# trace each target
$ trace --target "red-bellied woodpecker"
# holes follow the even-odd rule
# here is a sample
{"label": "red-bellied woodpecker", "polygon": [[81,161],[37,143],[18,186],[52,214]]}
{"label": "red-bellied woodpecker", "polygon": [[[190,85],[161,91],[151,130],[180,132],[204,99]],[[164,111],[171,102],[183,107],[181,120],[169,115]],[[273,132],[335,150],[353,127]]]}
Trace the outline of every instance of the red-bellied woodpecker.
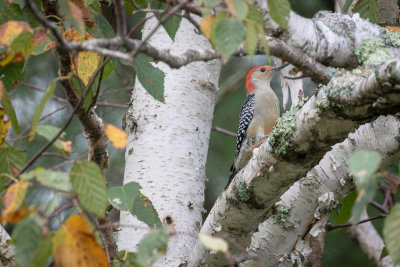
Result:
{"label": "red-bellied woodpecker", "polygon": [[260,65],[252,68],[247,75],[246,80],[246,84],[247,96],[242,106],[239,118],[239,123],[236,142],[236,147],[235,160],[230,170],[230,175],[227,187],[237,172],[248,162],[252,155],[252,149],[256,146],[258,141],[270,133],[272,129],[275,125],[276,121],[280,114],[279,101],[276,95],[270,86],[270,83],[274,72],[286,67],[288,63],[279,67],[273,67],[266,65]]}

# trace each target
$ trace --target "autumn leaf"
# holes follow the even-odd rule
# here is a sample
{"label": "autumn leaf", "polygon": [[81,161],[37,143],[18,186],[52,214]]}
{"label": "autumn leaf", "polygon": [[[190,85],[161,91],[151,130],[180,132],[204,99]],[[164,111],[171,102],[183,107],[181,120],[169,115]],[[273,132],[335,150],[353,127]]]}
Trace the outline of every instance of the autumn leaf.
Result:
{"label": "autumn leaf", "polygon": [[114,147],[121,149],[125,147],[127,143],[127,136],[126,132],[110,124],[104,123],[105,133],[110,141],[111,141]]}
{"label": "autumn leaf", "polygon": [[26,60],[29,56],[33,48],[33,32],[31,28],[28,23],[21,21],[8,21],[0,26],[0,50],[6,50],[0,56],[0,66],[4,66],[12,62],[22,62]]}
{"label": "autumn leaf", "polygon": [[35,31],[34,38],[33,43],[34,41],[34,45],[32,53],[34,55],[38,55],[43,53],[52,48],[56,45],[55,41],[51,38],[51,35],[49,30],[44,28],[40,28],[40,29]]}
{"label": "autumn leaf", "polygon": [[30,185],[30,183],[26,181],[22,182],[19,182],[12,185],[8,188],[5,195],[2,200],[3,204],[2,214],[1,219],[3,223],[9,222],[13,223],[17,223],[24,218],[27,213],[27,209],[20,209],[23,203],[27,192],[27,190]]}
{"label": "autumn leaf", "polygon": [[90,8],[85,6],[84,1],[82,0],[73,0],[73,2],[81,11],[82,16],[84,23],[85,21],[86,26],[91,27],[95,26],[95,23],[93,22],[93,18],[91,14]]}
{"label": "autumn leaf", "polygon": [[207,17],[203,17],[201,20],[200,24],[200,28],[203,34],[209,39],[210,39],[212,26],[214,22],[215,18],[210,12]]}
{"label": "autumn leaf", "polygon": [[[74,73],[79,76],[86,86],[93,75],[100,61],[100,57],[97,53],[89,51],[85,51],[83,52],[75,53],[72,55],[73,59],[72,66],[71,66]],[[94,38],[90,33],[86,32],[82,35],[78,33],[75,29],[69,29],[63,33],[64,38],[70,41],[83,42]]]}
{"label": "autumn leaf", "polygon": [[55,258],[55,262],[56,266],[101,266],[108,267],[108,262],[107,257],[102,247],[98,244],[86,219],[81,213],[70,217],[62,226],[53,238],[53,250]]}
{"label": "autumn leaf", "polygon": [[[11,124],[11,121],[9,120],[5,121],[4,118],[5,112],[3,108],[0,108],[0,147],[2,146],[6,137],[8,133],[9,128]],[[2,93],[1,87],[1,83],[0,86],[0,99],[1,97],[1,91]]]}

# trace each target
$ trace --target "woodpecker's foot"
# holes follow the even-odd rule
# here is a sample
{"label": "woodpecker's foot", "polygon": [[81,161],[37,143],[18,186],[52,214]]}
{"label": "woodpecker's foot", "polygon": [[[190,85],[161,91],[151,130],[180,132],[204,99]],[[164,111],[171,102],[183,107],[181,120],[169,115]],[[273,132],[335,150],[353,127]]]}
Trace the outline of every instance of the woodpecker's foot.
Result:
{"label": "woodpecker's foot", "polygon": [[268,136],[264,137],[263,137],[258,140],[255,144],[251,146],[251,150],[252,150],[259,147],[260,146],[266,141]]}

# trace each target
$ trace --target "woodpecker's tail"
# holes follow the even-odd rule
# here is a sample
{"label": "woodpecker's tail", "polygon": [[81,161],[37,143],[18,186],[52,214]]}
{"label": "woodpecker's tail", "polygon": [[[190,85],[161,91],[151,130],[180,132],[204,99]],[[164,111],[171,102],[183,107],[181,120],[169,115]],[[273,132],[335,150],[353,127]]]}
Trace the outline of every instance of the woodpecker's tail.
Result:
{"label": "woodpecker's tail", "polygon": [[230,169],[229,179],[227,184],[224,189],[225,190],[227,189],[233,179],[237,172],[237,169],[236,171],[235,167],[233,163]]}

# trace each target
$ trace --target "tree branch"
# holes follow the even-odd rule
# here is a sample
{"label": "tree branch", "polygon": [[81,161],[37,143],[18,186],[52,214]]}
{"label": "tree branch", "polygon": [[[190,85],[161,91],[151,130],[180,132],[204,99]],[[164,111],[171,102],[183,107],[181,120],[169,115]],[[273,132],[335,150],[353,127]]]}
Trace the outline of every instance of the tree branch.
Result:
{"label": "tree branch", "polygon": [[[268,141],[257,148],[253,150],[253,156],[250,161],[238,174],[229,187],[217,200],[202,228],[201,232],[206,234],[219,233],[226,233],[239,240],[245,246],[249,245],[251,234],[265,217],[266,213],[293,182],[304,176],[309,169],[316,164],[330,148],[334,144],[342,140],[359,125],[365,122],[370,121],[380,114],[394,114],[400,110],[400,91],[396,88],[400,78],[396,75],[400,70],[395,68],[397,61],[388,61],[379,68],[375,75],[373,69],[369,70],[369,76],[365,76],[342,73],[333,78],[329,84],[323,88],[297,111],[293,110],[285,114],[279,120]],[[377,78],[382,83],[374,83],[377,87],[373,90],[359,90],[366,102],[361,106],[351,105],[354,101],[334,98],[344,88],[351,88],[355,84],[360,83],[364,80],[372,80]],[[218,254],[209,254],[201,245],[197,245],[194,251],[191,266],[211,264],[220,260]],[[387,97],[387,103],[376,105],[377,100],[382,97]],[[392,94],[386,94],[389,90]]]}
{"label": "tree branch", "polygon": [[[332,148],[314,168],[308,172],[306,176],[297,182],[286,191],[275,205],[276,212],[259,225],[257,230],[253,235],[248,251],[252,256],[256,256],[264,262],[268,262],[272,267],[284,262],[293,264],[293,259],[300,259],[299,255],[306,257],[310,252],[310,245],[306,235],[317,236],[326,229],[325,224],[316,227],[315,221],[329,214],[340,202],[344,198],[353,190],[355,186],[348,169],[348,161],[352,154],[359,149],[368,149],[380,152],[386,164],[390,165],[400,154],[400,147],[397,141],[400,120],[392,116],[382,116],[373,122],[361,126],[354,133],[350,133],[345,141],[335,144]],[[243,261],[247,266],[251,262],[247,259]],[[281,211],[289,211],[285,213]]]}

